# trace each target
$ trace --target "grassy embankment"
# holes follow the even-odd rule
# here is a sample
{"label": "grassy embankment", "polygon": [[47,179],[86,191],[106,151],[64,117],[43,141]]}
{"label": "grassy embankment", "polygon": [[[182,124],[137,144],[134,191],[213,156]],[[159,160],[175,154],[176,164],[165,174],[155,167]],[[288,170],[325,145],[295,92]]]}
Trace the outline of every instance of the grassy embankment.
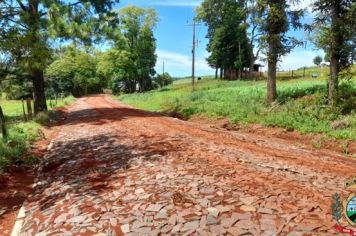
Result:
{"label": "grassy embankment", "polygon": [[[162,89],[142,94],[130,94],[119,96],[120,100],[126,103],[145,110],[177,113],[187,118],[197,115],[203,115],[212,118],[220,118],[227,117],[233,123],[245,124],[254,123],[285,128],[289,130],[297,130],[302,133],[321,133],[325,139],[334,138],[348,140],[356,140],[356,78],[341,83],[340,88],[343,94],[342,100],[337,108],[326,106],[326,84],[327,68],[309,68],[306,72],[306,78],[290,80],[284,80],[290,73],[280,73],[281,79],[277,82],[279,96],[276,104],[270,106],[265,102],[266,94],[266,81],[222,81],[206,78],[198,82],[196,93],[191,93],[191,85],[188,79],[177,81],[172,85]],[[346,127],[336,129],[332,127],[332,122],[345,120]],[[316,79],[312,79],[308,75],[321,72],[322,76]],[[294,76],[302,75],[304,70],[294,71]]]}
{"label": "grassy embankment", "polygon": [[[31,144],[39,138],[41,124],[46,120],[47,116],[46,114],[41,114],[36,118],[30,121],[24,122],[22,107],[21,101],[12,101],[0,99],[0,104],[2,108],[6,118],[7,123],[7,127],[9,135],[5,141],[0,134],[0,175],[10,165],[31,165],[35,160],[31,157],[26,155],[26,152]],[[58,101],[56,105],[51,108],[60,107],[68,104],[75,99],[72,97],[68,97]],[[50,105],[50,102],[47,103]]]}

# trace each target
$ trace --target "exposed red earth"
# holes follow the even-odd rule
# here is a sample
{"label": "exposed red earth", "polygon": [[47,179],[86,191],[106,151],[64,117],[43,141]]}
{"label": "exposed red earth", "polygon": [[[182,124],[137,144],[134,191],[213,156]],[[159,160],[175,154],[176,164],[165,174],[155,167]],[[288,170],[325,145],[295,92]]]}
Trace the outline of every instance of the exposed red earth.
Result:
{"label": "exposed red earth", "polygon": [[332,195],[337,192],[346,197],[350,192],[344,189],[344,181],[356,175],[356,160],[339,152],[328,149],[316,149],[302,141],[285,139],[271,132],[230,131],[203,123],[189,122],[135,109],[117,102],[105,94],[78,99],[66,112],[67,119],[56,126],[56,131],[37,171],[34,190],[25,203],[26,215],[20,235],[291,235],[338,235],[331,214]]}

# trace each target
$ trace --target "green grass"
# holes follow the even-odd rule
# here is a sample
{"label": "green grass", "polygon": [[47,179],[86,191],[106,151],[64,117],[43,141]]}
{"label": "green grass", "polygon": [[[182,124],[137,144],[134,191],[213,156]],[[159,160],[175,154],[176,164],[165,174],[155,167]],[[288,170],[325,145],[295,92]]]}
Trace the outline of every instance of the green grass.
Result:
{"label": "green grass", "polygon": [[[203,115],[213,118],[218,118],[227,117],[233,123],[241,123],[245,124],[254,123],[285,128],[289,130],[297,130],[303,133],[321,133],[327,136],[339,139],[356,140],[356,117],[355,112],[356,82],[355,78],[347,82],[342,82],[341,89],[344,94],[344,100],[337,109],[327,106],[325,97],[326,91],[326,81],[324,78],[312,79],[308,78],[291,80],[281,80],[277,82],[279,96],[276,105],[272,106],[267,105],[265,101],[266,95],[266,81],[221,81],[208,78],[198,82],[196,91],[192,93],[189,79],[182,80],[168,87],[158,90],[142,94],[129,94],[120,96],[119,99],[124,102],[139,108],[151,111],[157,111],[180,114],[187,118],[196,115]],[[332,121],[347,119],[349,123],[348,127],[341,129],[333,130],[331,126]]]}
{"label": "green grass", "polygon": [[[14,120],[18,121],[23,119],[23,112],[22,105],[21,101],[15,100],[10,100],[0,99],[0,104],[2,108],[4,113],[8,120]],[[54,100],[48,100],[47,103],[49,110],[56,107],[61,107],[67,105],[75,99],[72,95],[63,99],[58,99],[56,104]],[[26,108],[26,101],[25,103],[25,110]],[[33,103],[32,106],[33,108]]]}
{"label": "green grass", "polygon": [[[37,160],[26,154],[27,150],[32,143],[37,140],[40,135],[40,122],[47,116],[43,114],[38,116],[42,119],[37,118],[32,121],[24,122],[23,119],[22,102],[18,101],[0,100],[0,104],[3,109],[7,122],[7,127],[9,135],[6,139],[0,136],[0,174],[6,170],[8,166],[12,165],[16,165],[27,166],[31,165]],[[49,107],[50,109],[66,105],[73,101],[75,97],[68,97],[64,99],[59,101],[54,105]],[[50,105],[50,101],[48,101],[48,105]]]}

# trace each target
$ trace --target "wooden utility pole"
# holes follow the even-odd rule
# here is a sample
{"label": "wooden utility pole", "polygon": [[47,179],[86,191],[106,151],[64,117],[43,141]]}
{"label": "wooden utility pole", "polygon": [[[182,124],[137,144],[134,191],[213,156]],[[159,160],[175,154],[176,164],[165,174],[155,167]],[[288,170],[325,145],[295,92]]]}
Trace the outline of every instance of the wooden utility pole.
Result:
{"label": "wooden utility pole", "polygon": [[192,50],[192,88],[194,92],[195,90],[195,61],[196,45],[197,44],[196,37],[196,26],[198,26],[198,24],[193,19],[193,23],[194,24],[188,25],[193,27],[193,31]]}
{"label": "wooden utility pole", "polygon": [[162,69],[164,75],[165,71],[165,62],[163,60],[163,71]]}
{"label": "wooden utility pole", "polygon": [[195,89],[195,44],[196,42],[195,38],[196,24],[194,20],[193,23],[193,41],[192,58],[192,88],[194,92]]}

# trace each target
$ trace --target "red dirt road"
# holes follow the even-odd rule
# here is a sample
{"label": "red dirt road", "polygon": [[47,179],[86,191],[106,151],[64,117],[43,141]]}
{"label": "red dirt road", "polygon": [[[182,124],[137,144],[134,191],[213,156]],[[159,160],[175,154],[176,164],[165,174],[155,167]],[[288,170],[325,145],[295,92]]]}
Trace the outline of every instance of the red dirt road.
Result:
{"label": "red dirt road", "polygon": [[67,120],[58,128],[59,132],[50,145],[49,150],[40,166],[33,194],[25,205],[26,213],[21,235],[115,235],[312,235],[327,235],[338,234],[333,228],[335,224],[331,215],[331,196],[337,192],[345,197],[350,193],[344,189],[344,180],[356,176],[356,160],[331,151],[312,149],[302,144],[288,142],[274,137],[226,131],[219,129],[208,128],[200,124],[187,122],[131,108],[112,100],[109,96],[99,95],[77,100],[69,109]]}

